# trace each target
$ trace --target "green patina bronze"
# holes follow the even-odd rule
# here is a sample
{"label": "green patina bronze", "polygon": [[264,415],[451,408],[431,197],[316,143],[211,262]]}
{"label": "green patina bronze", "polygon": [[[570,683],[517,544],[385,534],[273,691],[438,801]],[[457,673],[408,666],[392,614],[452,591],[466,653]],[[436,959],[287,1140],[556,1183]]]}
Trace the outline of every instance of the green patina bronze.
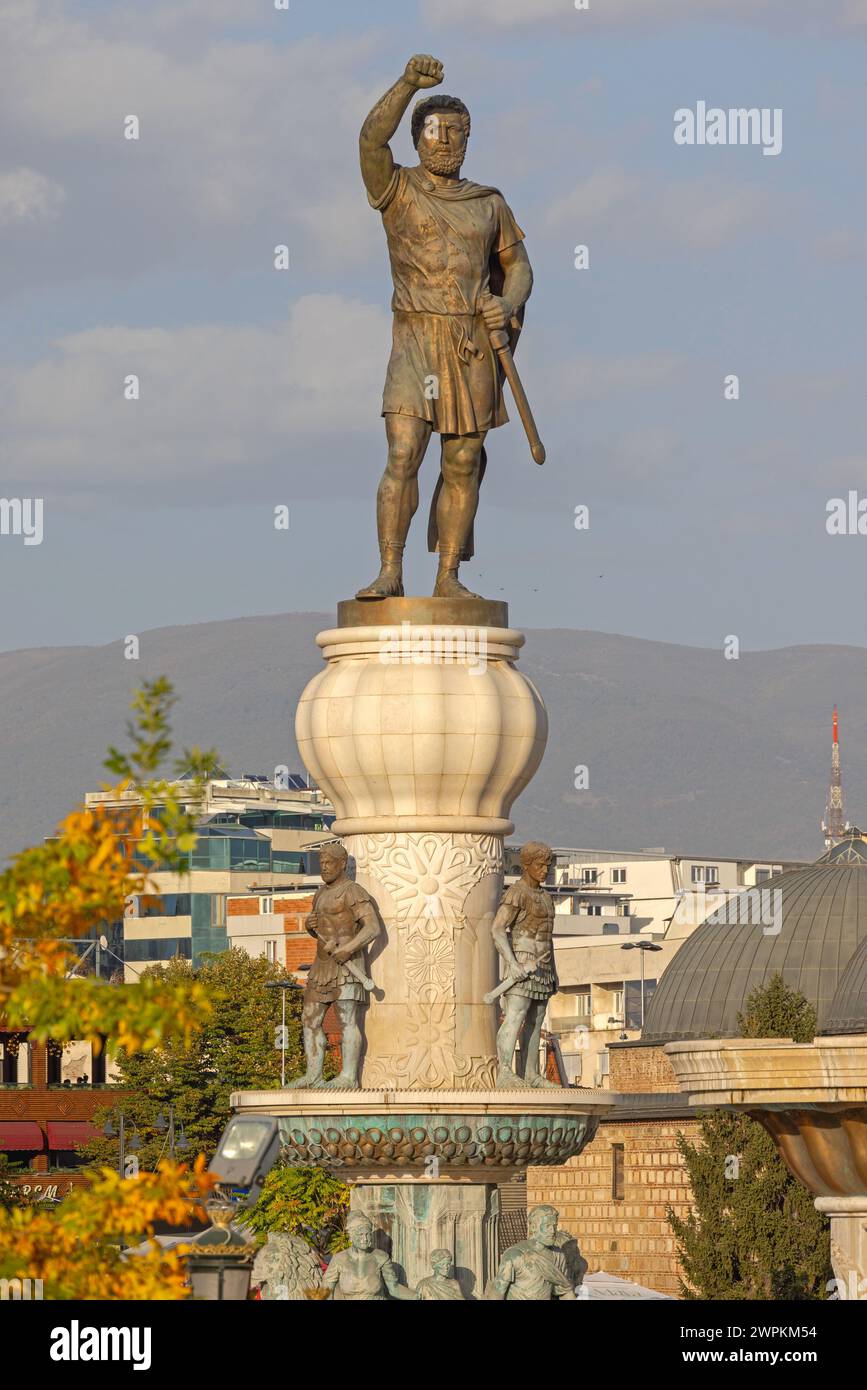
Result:
{"label": "green patina bronze", "polygon": [[596,1131],[599,1118],[586,1115],[540,1116],[533,1115],[483,1116],[384,1113],[380,1115],[348,1115],[335,1122],[334,1116],[316,1115],[282,1118],[280,1124],[284,1158],[289,1162],[333,1168],[353,1168],[420,1165],[433,1158],[449,1168],[523,1168],[535,1164],[558,1164],[579,1153]]}

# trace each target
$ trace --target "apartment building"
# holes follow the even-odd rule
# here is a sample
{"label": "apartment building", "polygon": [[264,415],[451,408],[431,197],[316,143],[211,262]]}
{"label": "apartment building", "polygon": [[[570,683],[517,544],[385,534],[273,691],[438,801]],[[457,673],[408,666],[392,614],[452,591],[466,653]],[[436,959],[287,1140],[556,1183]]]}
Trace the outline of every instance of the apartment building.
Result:
{"label": "apartment building", "polygon": [[[757,888],[785,869],[805,867],[805,861],[760,860],[722,856],[688,856],[653,848],[629,851],[557,848],[547,884],[555,906],[555,950],[560,988],[549,1004],[546,1026],[558,1041],[568,1079],[575,1084],[608,1087],[609,1044],[640,1038],[643,1017],[661,975],[683,942],[709,916],[746,888]],[[519,872],[517,849],[509,848],[506,873],[513,879]]]}
{"label": "apartment building", "polygon": [[[315,844],[332,837],[333,808],[318,788],[309,785],[305,776],[281,772],[275,782],[260,774],[220,775],[208,781],[198,813],[196,846],[188,853],[186,873],[155,872],[150,893],[129,896],[122,928],[123,978],[133,982],[147,966],[180,956],[198,964],[205,953],[223,951],[233,944],[286,964],[285,931],[294,924],[297,900],[308,899],[319,880]],[[132,789],[120,795],[110,792],[88,792],[85,805],[121,810],[137,803]],[[193,802],[184,800],[185,778],[173,784],[180,803],[190,810]]]}

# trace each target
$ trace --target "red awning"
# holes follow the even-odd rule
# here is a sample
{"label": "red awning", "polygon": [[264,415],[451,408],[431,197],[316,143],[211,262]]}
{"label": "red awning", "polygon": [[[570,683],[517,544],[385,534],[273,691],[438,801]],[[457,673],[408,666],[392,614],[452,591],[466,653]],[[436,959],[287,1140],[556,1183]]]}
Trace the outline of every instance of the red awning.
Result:
{"label": "red awning", "polygon": [[30,1121],[8,1121],[2,1120],[0,1124],[0,1152],[16,1150],[31,1151],[42,1151],[44,1147],[44,1140],[42,1131],[38,1123]]}
{"label": "red awning", "polygon": [[48,1147],[49,1151],[66,1150],[75,1150],[78,1146],[88,1143],[93,1139],[102,1137],[102,1131],[87,1121],[47,1121],[46,1126],[48,1141]]}

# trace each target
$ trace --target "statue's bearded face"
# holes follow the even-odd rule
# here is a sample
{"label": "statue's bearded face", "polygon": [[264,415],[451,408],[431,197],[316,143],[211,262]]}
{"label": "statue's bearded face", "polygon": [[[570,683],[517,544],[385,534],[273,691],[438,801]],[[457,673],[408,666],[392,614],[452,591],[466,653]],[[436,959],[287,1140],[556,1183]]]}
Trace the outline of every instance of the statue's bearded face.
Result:
{"label": "statue's bearded face", "polygon": [[452,176],[458,173],[466,156],[467,134],[460,112],[455,111],[432,112],[426,116],[417,147],[421,164],[429,172],[441,175]]}
{"label": "statue's bearded face", "polygon": [[322,851],[319,856],[320,864],[320,874],[326,884],[330,884],[336,881],[344,870],[347,861],[343,856]]}
{"label": "statue's bearded face", "polygon": [[537,1221],[535,1232],[535,1239],[546,1248],[551,1248],[556,1244],[558,1227],[556,1215],[546,1213]]}

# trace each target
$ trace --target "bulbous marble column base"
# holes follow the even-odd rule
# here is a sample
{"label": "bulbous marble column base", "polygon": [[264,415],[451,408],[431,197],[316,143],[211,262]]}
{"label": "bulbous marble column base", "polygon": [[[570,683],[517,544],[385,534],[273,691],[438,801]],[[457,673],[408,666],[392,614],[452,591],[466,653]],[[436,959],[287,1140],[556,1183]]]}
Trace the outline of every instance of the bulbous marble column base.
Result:
{"label": "bulbous marble column base", "polygon": [[366,1013],[362,1087],[408,1090],[487,1090],[493,1086],[496,1070],[497,1008],[481,1001],[498,981],[498,964],[490,929],[503,888],[503,837],[513,829],[508,817],[513,800],[534,774],[543,753],[548,729],[544,706],[534,686],[515,668],[524,635],[507,627],[483,625],[485,618],[503,621],[506,606],[473,600],[399,600],[341,605],[341,617],[355,622],[361,612],[379,625],[337,627],[316,637],[327,663],[302,694],[296,717],[296,735],[303,762],[335,805],[335,829],[350,855],[356,880],[377,901],[385,931],[369,952],[368,967],[375,984]]}

